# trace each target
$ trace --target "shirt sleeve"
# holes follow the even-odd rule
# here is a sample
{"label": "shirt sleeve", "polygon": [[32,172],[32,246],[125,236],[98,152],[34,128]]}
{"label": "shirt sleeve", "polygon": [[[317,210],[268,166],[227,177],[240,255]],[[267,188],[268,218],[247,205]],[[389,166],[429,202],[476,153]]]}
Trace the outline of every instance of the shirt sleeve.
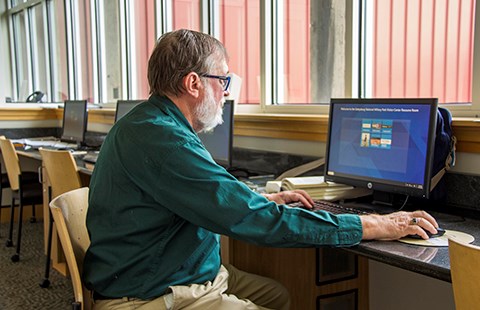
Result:
{"label": "shirt sleeve", "polygon": [[[238,181],[223,168],[215,163],[208,152],[199,144],[195,142],[189,142],[180,146],[167,156],[163,156],[162,162],[152,162],[153,166],[149,174],[154,185],[150,187],[151,194],[158,203],[188,221],[213,232],[226,235],[241,240],[261,245],[280,247],[335,246],[348,246],[358,244],[362,236],[362,229],[360,219],[357,215],[335,215],[325,212],[313,212],[297,208],[292,208],[286,205],[279,205],[252,191],[244,184]],[[154,176],[152,172],[161,174]],[[153,181],[154,177],[159,181]]]}

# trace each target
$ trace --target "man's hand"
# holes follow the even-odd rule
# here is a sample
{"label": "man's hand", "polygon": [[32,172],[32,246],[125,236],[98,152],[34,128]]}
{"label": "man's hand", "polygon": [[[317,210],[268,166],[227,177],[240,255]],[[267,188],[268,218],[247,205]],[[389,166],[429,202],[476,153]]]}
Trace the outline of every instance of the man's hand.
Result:
{"label": "man's hand", "polygon": [[275,202],[278,204],[285,204],[293,202],[300,202],[304,205],[306,209],[313,209],[313,200],[308,194],[308,193],[303,190],[294,190],[292,191],[283,191],[278,193],[270,194],[263,194],[267,199]]}
{"label": "man's hand", "polygon": [[427,240],[428,236],[424,230],[427,230],[433,234],[437,232],[438,225],[434,218],[431,215],[424,211],[407,212],[401,211],[385,215],[365,215],[360,217],[362,223],[363,231],[362,239],[365,240],[373,239],[380,240],[395,240],[411,234],[416,234]]}

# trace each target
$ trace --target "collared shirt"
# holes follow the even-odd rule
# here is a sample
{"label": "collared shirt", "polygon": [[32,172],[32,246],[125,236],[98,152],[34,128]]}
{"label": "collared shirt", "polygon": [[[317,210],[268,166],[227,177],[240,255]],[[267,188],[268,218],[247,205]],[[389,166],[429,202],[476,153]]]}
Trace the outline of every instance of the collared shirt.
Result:
{"label": "collared shirt", "polygon": [[85,256],[83,276],[87,286],[104,296],[148,299],[163,295],[169,286],[206,282],[214,278],[220,268],[219,233],[247,242],[277,247],[348,246],[358,244],[362,236],[361,222],[357,215],[332,215],[325,212],[313,212],[277,204],[254,192],[237,180],[222,167],[216,164],[182,113],[168,98],[152,96],[148,101],[140,104],[113,126],[103,144],[91,179],[87,226],[92,242]]}

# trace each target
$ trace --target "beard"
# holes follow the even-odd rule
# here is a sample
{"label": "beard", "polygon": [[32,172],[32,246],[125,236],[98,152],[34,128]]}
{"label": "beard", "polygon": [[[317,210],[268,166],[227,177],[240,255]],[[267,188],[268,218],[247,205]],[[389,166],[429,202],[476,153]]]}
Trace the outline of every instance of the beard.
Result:
{"label": "beard", "polygon": [[206,90],[204,100],[195,106],[194,114],[196,121],[196,131],[200,133],[210,131],[218,125],[223,124],[223,104],[225,100],[222,96],[221,104],[216,103],[214,98],[213,91],[211,87],[207,87]]}

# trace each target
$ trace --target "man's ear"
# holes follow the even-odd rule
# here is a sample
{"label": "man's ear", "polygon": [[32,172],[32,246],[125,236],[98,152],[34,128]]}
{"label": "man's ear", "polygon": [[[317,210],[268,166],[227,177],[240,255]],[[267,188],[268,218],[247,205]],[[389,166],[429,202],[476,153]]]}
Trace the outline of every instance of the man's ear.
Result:
{"label": "man's ear", "polygon": [[185,76],[183,82],[184,82],[184,86],[187,93],[196,98],[199,98],[201,93],[201,89],[203,89],[203,85],[199,75],[195,72],[191,72]]}

